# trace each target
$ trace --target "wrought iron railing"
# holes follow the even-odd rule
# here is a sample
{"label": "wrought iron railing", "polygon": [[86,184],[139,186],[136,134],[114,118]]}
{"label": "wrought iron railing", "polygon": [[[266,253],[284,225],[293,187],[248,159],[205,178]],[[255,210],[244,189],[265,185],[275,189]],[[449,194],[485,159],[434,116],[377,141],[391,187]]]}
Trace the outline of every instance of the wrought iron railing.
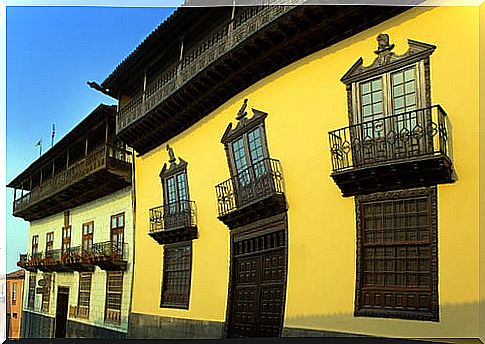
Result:
{"label": "wrought iron railing", "polygon": [[115,159],[116,161],[132,163],[132,153],[124,149],[107,144],[95,149],[85,157],[79,161],[71,165],[65,170],[58,173],[49,179],[44,181],[38,186],[34,188],[31,192],[14,201],[14,212],[18,211],[41,199],[49,196],[79,181],[85,177],[100,169],[105,168],[108,159]]}
{"label": "wrought iron railing", "polygon": [[35,253],[31,253],[19,254],[19,257],[18,266],[33,266],[39,264],[43,258],[43,253],[41,252],[37,252]]}
{"label": "wrought iron railing", "polygon": [[61,253],[62,253],[60,249],[49,249],[51,250],[46,250],[44,255],[43,260],[53,262],[60,262],[61,260]]}
{"label": "wrought iron railing", "polygon": [[252,203],[276,194],[284,194],[284,188],[283,175],[280,162],[276,159],[266,158],[250,166],[238,174],[216,186],[216,191],[218,206],[219,216],[225,215],[237,209],[248,205]]}
{"label": "wrought iron railing", "polygon": [[128,247],[127,243],[121,243],[109,241],[101,242],[93,244],[91,253],[94,258],[108,258],[112,260],[121,261],[126,261],[128,254]]}
{"label": "wrought iron railing", "polygon": [[[138,93],[125,105],[119,111],[117,115],[116,128],[117,133],[119,132],[144,115],[166,99],[182,85],[186,83],[216,60],[224,55],[277,18],[295,8],[297,4],[293,5],[278,5],[250,7],[239,12],[233,20],[224,23],[217,27],[200,42],[186,52],[182,60],[165,69],[163,73],[146,86],[145,92]],[[296,2],[301,3],[306,1],[301,0]]]}
{"label": "wrought iron railing", "polygon": [[435,105],[430,107],[415,110],[400,114],[361,123],[329,132],[330,149],[332,162],[333,172],[338,172],[353,168],[366,167],[383,163],[403,161],[411,159],[423,158],[441,155],[451,158],[451,136],[449,120],[446,113],[440,105]]}
{"label": "wrought iron railing", "polygon": [[194,201],[183,200],[150,209],[150,233],[170,230],[178,228],[182,228],[197,227],[196,206]]}

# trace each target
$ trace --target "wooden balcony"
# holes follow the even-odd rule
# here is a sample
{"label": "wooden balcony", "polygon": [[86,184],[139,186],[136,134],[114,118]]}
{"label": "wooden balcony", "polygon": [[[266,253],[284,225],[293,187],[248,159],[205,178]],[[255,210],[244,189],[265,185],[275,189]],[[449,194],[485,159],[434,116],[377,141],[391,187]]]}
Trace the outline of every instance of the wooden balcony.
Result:
{"label": "wooden balcony", "polygon": [[330,132],[329,137],[333,171],[331,176],[342,191],[343,196],[352,196],[375,192],[434,185],[444,183],[450,183],[454,182],[452,159],[451,126],[447,115],[440,105],[433,106],[357,124]]}
{"label": "wooden balcony", "polygon": [[287,210],[286,199],[284,189],[283,175],[280,163],[278,160],[267,158],[255,164],[238,174],[216,186],[216,193],[217,197],[219,214],[218,218],[231,229],[235,228],[260,219],[281,213]]}
{"label": "wooden balcony", "polygon": [[160,244],[166,244],[183,241],[191,240],[197,238],[197,228],[196,207],[194,201],[182,201],[171,203],[167,205],[157,207],[150,209],[150,228],[149,235]]}
{"label": "wooden balcony", "polygon": [[30,221],[52,215],[107,195],[131,185],[132,153],[108,144],[104,144],[93,150],[83,158],[52,176],[35,187],[27,194],[15,199],[13,209],[13,215]]}
{"label": "wooden balcony", "polygon": [[[215,28],[198,43],[186,48],[179,61],[163,69],[162,74],[150,77],[151,81],[138,94],[134,91],[130,101],[119,110],[117,115],[116,132],[122,140],[131,146],[140,154],[146,153],[184,130],[215,109],[233,96],[264,77],[305,56],[337,42],[405,10],[405,7],[377,6],[305,6],[291,5],[256,6],[237,9],[235,17]],[[121,71],[117,71],[117,76],[109,78],[102,86],[108,89],[126,89],[129,85],[117,84]],[[137,48],[134,55],[138,56],[143,53]],[[123,73],[133,73],[129,69]]]}

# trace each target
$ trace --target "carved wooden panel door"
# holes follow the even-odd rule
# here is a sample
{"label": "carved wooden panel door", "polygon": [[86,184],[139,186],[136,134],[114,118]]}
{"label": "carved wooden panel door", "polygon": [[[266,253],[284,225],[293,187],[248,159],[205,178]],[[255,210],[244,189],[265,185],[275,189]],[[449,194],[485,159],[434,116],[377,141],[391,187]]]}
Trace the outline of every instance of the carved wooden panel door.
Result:
{"label": "carved wooden panel door", "polygon": [[284,245],[284,232],[268,234],[235,243],[233,266],[233,273],[232,296],[230,300],[230,311],[227,335],[231,337],[277,337],[281,335],[284,311],[286,270],[286,261]]}

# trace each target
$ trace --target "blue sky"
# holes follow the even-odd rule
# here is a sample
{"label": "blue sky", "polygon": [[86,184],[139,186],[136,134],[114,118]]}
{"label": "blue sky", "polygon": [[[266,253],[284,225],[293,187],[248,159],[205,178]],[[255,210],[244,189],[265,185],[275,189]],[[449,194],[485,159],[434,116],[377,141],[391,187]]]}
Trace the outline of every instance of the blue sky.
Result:
{"label": "blue sky", "polygon": [[[101,83],[120,62],[159,24],[174,11],[174,7],[145,7],[141,8],[127,7],[32,7],[6,7],[6,101],[6,182],[9,182],[39,156],[39,149],[35,147],[35,143],[42,139],[44,153],[50,147],[52,126],[55,122],[56,132],[55,141],[57,141],[96,107],[100,103],[115,104],[115,100],[99,93],[87,86],[86,81],[96,81]],[[17,270],[18,254],[26,251],[28,223],[12,216],[13,190],[7,189],[6,196],[6,272]]]}

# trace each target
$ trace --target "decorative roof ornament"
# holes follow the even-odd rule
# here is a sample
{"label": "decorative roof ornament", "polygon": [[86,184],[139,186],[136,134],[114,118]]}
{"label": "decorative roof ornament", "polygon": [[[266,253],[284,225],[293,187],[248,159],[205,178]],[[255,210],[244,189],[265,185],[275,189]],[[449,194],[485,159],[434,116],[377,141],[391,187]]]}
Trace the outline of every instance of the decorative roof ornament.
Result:
{"label": "decorative roof ornament", "polygon": [[395,47],[395,44],[390,44],[389,40],[389,36],[390,35],[381,33],[377,37],[378,47],[376,51],[373,52],[378,55],[378,64],[382,65],[388,63],[391,59],[392,55],[394,55],[394,53],[390,51]]}
{"label": "decorative roof ornament", "polygon": [[168,153],[169,157],[169,161],[171,164],[175,163],[176,160],[173,149],[167,144],[166,149]]}
{"label": "decorative roof ornament", "polygon": [[187,163],[187,162],[180,157],[178,159],[179,163],[176,163],[176,158],[172,147],[168,144],[167,143],[166,148],[169,158],[168,162],[170,162],[168,166],[167,163],[164,163],[159,175],[162,180],[183,170],[186,169]]}
{"label": "decorative roof ornament", "polygon": [[389,72],[406,66],[428,58],[433,53],[436,48],[435,45],[408,39],[408,49],[404,54],[400,55],[395,54],[392,50],[395,45],[389,43],[389,34],[379,34],[377,37],[378,46],[374,53],[378,55],[371,65],[365,66],[363,64],[363,58],[361,57],[357,60],[341,79],[344,84],[349,85],[354,82],[357,82]]}
{"label": "decorative roof ornament", "polygon": [[243,104],[238,112],[236,119],[239,121],[240,121],[247,116],[247,112],[245,111],[247,107],[248,98],[244,99]]}

